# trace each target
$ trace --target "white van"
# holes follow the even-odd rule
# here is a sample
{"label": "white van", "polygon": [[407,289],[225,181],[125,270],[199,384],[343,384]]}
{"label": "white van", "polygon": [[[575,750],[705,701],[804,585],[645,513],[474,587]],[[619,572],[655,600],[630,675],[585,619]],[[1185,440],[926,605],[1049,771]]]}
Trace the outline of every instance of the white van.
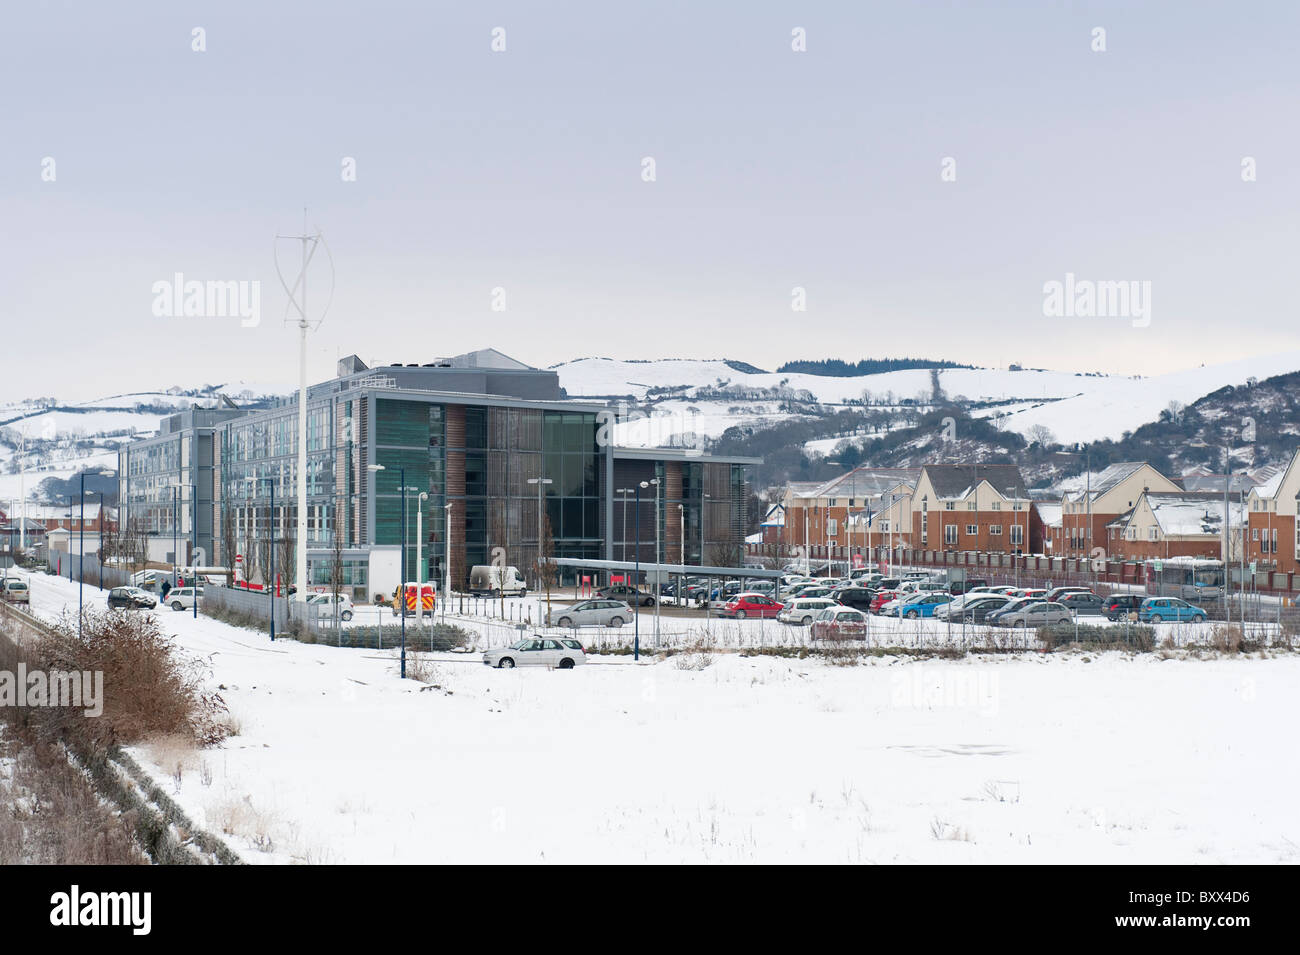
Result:
{"label": "white van", "polygon": [[492,596],[507,595],[525,596],[527,592],[527,584],[516,566],[477,565],[471,568],[469,580],[469,590],[471,594]]}

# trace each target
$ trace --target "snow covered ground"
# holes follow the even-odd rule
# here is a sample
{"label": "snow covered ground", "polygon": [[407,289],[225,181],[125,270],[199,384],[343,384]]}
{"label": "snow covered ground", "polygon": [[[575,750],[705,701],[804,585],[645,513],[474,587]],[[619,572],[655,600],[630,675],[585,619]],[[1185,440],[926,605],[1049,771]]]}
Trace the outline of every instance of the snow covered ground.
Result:
{"label": "snow covered ground", "polygon": [[[886,656],[856,667],[722,652],[631,663],[629,657],[601,657],[573,671],[489,670],[472,657],[444,655],[435,662],[437,687],[398,679],[393,654],[277,641],[204,618],[165,613],[160,620],[185,650],[205,657],[242,730],[219,748],[194,754],[163,746],[140,746],[136,754],[203,825],[226,836],[248,862],[795,862],[1200,863],[1300,861],[1300,828],[1292,808],[1300,764],[1288,756],[1300,660],[1295,656],[1201,660],[1083,653],[920,661]],[[76,601],[76,585],[39,575],[33,582],[34,611],[53,616]]]}

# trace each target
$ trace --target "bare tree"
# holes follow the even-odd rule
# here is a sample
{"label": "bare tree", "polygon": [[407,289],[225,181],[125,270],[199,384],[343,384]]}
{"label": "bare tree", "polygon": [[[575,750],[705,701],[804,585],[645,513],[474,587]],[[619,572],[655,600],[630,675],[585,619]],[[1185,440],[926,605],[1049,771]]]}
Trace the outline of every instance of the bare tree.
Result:
{"label": "bare tree", "polygon": [[336,632],[340,624],[339,616],[340,612],[340,596],[343,586],[344,567],[343,562],[343,533],[340,527],[336,509],[332,533],[330,575],[330,585],[332,590]]}
{"label": "bare tree", "polygon": [[1026,433],[1031,443],[1037,443],[1041,449],[1045,449],[1056,442],[1055,434],[1045,425],[1039,423],[1032,426],[1028,429]]}
{"label": "bare tree", "polygon": [[552,589],[557,568],[554,559],[554,543],[549,514],[543,509],[535,566],[536,572],[541,583],[545,590],[547,607],[547,622],[550,618]]}
{"label": "bare tree", "polygon": [[234,518],[230,508],[223,501],[221,520],[221,535],[222,561],[227,568],[227,587],[234,587],[235,559],[237,552],[237,546]]}

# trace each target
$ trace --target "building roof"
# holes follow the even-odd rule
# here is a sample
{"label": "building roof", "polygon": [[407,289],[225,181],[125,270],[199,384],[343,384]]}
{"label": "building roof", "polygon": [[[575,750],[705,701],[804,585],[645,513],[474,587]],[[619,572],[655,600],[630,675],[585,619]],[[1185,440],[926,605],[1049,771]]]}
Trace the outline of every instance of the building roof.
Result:
{"label": "building roof", "polygon": [[1073,503],[1086,501],[1090,497],[1094,501],[1130,477],[1144,466],[1147,462],[1123,462],[1111,464],[1099,473],[1094,473],[1090,479],[1085,476],[1086,485],[1082,489],[1066,493],[1065,500]]}
{"label": "building roof", "polygon": [[1004,497],[1017,497],[1028,500],[1028,493],[1018,465],[958,465],[926,464],[923,469],[940,500],[965,498],[980,482],[987,482]]}
{"label": "building roof", "polygon": [[884,468],[858,467],[842,475],[816,486],[812,493],[801,496],[820,498],[843,497],[857,498],[877,497],[903,483],[914,486],[921,473],[921,468]]}
{"label": "building roof", "polygon": [[1061,528],[1063,507],[1060,503],[1034,501],[1033,505],[1036,509],[1044,525],[1050,528]]}
{"label": "building roof", "polygon": [[[1222,534],[1223,516],[1223,496],[1193,492],[1148,492],[1145,496],[1154,518],[1163,532],[1171,536],[1218,536]],[[1233,525],[1239,525],[1245,520],[1246,511],[1239,494],[1234,494],[1230,504],[1229,512]]]}

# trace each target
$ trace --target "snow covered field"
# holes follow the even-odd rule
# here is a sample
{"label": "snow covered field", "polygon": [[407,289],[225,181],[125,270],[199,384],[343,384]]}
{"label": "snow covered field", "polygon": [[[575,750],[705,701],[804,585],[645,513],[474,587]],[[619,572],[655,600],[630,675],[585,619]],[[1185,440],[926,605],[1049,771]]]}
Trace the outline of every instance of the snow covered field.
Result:
{"label": "snow covered field", "polygon": [[[1195,863],[1300,861],[1300,828],[1292,809],[1300,768],[1289,752],[1300,657],[1185,659],[1082,653],[918,661],[889,656],[844,668],[816,660],[687,654],[634,665],[627,656],[601,657],[573,671],[489,670],[471,656],[444,654],[434,662],[436,687],[397,679],[394,654],[278,641],[201,617],[164,613],[160,620],[183,648],[206,659],[242,731],[219,748],[196,753],[145,745],[135,753],[205,827],[221,832],[249,862],[1042,862]],[[39,575],[33,580],[33,610],[48,617],[76,604],[76,585]]]}

